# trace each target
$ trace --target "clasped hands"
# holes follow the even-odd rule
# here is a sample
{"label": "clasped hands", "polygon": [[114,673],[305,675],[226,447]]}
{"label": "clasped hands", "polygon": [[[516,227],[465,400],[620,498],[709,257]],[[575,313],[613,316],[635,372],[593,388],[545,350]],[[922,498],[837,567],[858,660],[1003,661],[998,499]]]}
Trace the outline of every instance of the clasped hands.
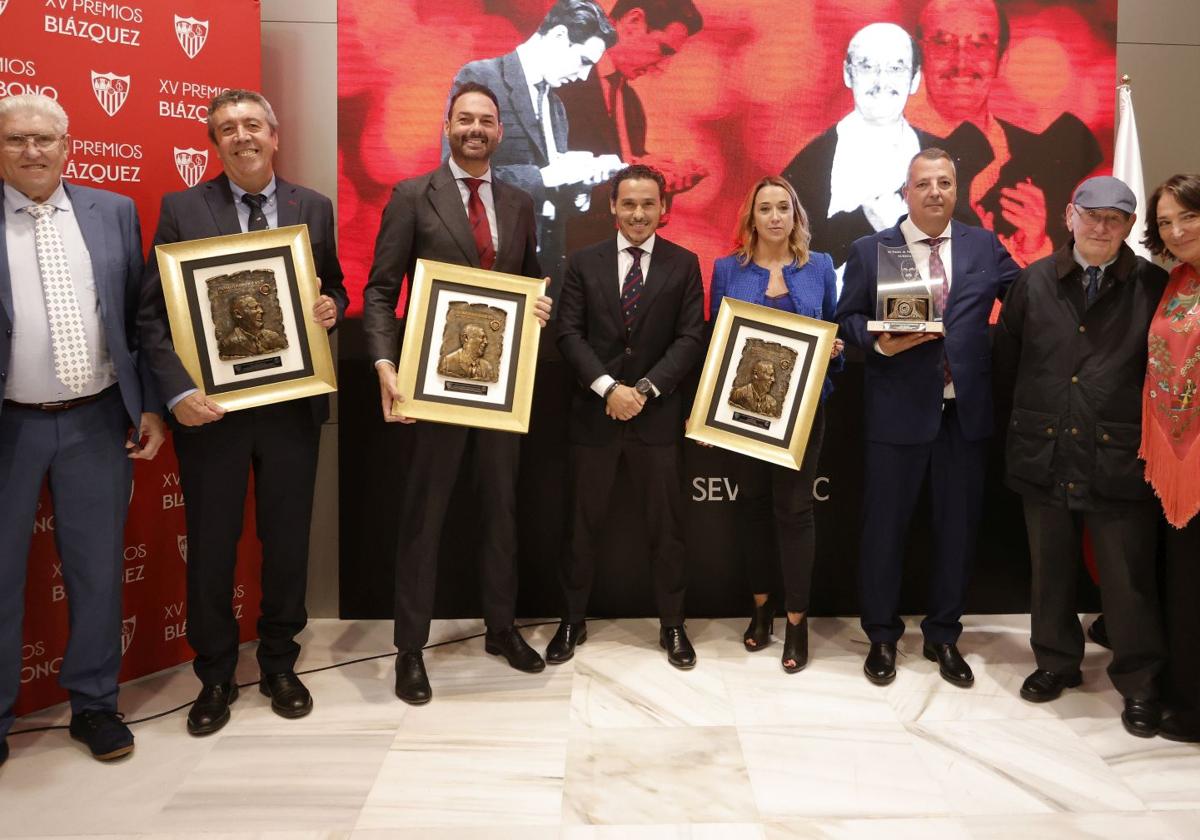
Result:
{"label": "clasped hands", "polygon": [[637,416],[644,406],[647,398],[629,386],[618,384],[609,394],[606,399],[605,412],[610,418],[621,421],[627,421]]}

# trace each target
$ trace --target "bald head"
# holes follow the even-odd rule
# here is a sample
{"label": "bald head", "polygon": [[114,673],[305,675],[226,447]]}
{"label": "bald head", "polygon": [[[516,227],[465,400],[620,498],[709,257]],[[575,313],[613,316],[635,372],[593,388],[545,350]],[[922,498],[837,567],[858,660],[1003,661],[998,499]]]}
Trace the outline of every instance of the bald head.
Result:
{"label": "bald head", "polygon": [[844,82],[853,93],[856,111],[870,124],[881,125],[893,124],[899,120],[909,96],[915,92],[920,83],[919,54],[905,29],[890,23],[873,23],[858,31],[852,38],[848,46],[844,67]]}

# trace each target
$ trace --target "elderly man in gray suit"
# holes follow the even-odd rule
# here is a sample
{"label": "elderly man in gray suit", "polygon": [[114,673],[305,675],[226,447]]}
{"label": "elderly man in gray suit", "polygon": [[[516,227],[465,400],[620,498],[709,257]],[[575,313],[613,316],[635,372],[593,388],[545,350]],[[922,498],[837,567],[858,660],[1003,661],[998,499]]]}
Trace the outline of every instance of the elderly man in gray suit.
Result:
{"label": "elderly man in gray suit", "polygon": [[[414,422],[392,412],[393,402],[405,398],[395,390],[398,331],[395,310],[405,275],[412,276],[417,258],[429,259],[533,277],[542,276],[537,256],[533,204],[530,195],[495,178],[490,162],[504,134],[497,95],[483,84],[465,83],[452,94],[444,127],[451,157],[434,171],[398,183],[385,209],[364,297],[364,330],[379,378],[383,417],[387,422]],[[421,652],[427,641],[433,612],[438,551],[444,518],[460,468],[466,460],[478,485],[488,488],[479,498],[480,568],[487,652],[503,656],[515,669],[534,673],[544,669],[543,659],[528,645],[514,626],[517,589],[516,558],[516,495],[520,437],[515,433],[423,422],[412,430],[417,437],[411,461],[406,465],[395,576],[395,644],[398,651],[395,694],[410,704],[424,704],[433,697]],[[536,311],[543,325],[550,315],[550,298],[541,297]]]}
{"label": "elderly man in gray suit", "polygon": [[133,751],[133,736],[116,712],[121,655],[124,528],[131,488],[133,459],[153,459],[164,439],[162,418],[142,409],[158,405],[147,376],[140,373],[134,321],[143,265],[139,223],[133,202],[124,196],[67,183],[61,177],[69,154],[68,117],[58,102],[39,94],[0,98],[0,187],[4,206],[0,218],[0,397],[0,584],[0,765],[9,757],[7,741],[20,682],[26,567],[34,517],[43,480],[48,476],[56,517],[55,536],[70,605],[70,639],[58,677],[70,694],[72,714],[69,730],[99,760],[115,759]]}

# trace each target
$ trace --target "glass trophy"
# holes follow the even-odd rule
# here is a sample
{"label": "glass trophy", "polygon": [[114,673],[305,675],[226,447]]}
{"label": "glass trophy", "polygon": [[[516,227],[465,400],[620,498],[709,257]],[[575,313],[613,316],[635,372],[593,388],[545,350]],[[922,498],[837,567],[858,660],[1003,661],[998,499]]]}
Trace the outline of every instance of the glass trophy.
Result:
{"label": "glass trophy", "polygon": [[876,319],[868,321],[867,330],[871,333],[943,333],[942,314],[942,282],[930,283],[922,279],[908,246],[895,247],[878,244],[877,301]]}

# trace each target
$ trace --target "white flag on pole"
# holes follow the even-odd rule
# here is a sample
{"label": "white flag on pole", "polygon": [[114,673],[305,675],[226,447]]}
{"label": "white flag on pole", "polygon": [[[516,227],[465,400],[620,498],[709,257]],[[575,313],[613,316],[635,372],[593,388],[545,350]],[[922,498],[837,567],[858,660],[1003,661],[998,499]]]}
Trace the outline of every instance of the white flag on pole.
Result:
{"label": "white flag on pole", "polygon": [[1137,221],[1126,242],[1135,253],[1147,259],[1152,259],[1150,253],[1140,242],[1144,228],[1146,207],[1145,189],[1140,149],[1130,87],[1128,83],[1118,84],[1118,122],[1116,134],[1113,169],[1113,175],[1129,186],[1136,198]]}

